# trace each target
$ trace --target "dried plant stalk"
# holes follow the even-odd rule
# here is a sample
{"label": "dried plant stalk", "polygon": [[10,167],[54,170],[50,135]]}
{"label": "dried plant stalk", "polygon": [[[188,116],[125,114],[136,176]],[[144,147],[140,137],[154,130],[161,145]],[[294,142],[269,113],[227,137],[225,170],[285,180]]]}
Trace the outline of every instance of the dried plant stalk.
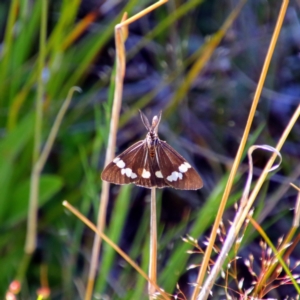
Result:
{"label": "dried plant stalk", "polygon": [[200,294],[199,294],[206,272],[208,264],[216,237],[220,222],[225,209],[226,203],[229,196],[230,191],[232,187],[234,179],[236,173],[242,156],[254,117],[264,83],[266,76],[279,34],[281,28],[288,4],[289,0],[284,0],[282,5],[272,38],[270,44],[263,67],[257,87],[252,104],[249,115],[240,145],[232,167],[226,187],[223,195],[215,222],[212,231],[209,241],[198,276],[192,298],[193,300],[200,299],[207,299],[211,287],[213,283],[212,282],[206,283],[206,288],[202,290]]}

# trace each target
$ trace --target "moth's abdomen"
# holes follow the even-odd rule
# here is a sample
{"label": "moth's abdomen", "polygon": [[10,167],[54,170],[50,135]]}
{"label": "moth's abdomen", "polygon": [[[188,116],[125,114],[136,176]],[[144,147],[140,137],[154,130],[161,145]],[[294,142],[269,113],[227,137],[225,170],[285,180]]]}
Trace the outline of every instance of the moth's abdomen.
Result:
{"label": "moth's abdomen", "polygon": [[149,149],[149,154],[152,159],[155,157],[155,146],[151,146]]}

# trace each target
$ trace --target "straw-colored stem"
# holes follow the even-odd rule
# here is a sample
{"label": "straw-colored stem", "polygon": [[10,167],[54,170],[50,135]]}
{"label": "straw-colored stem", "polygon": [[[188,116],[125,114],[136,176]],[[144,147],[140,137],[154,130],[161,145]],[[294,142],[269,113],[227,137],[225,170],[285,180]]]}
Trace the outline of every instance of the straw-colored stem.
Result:
{"label": "straw-colored stem", "polygon": [[116,26],[127,26],[135,21],[139,19],[150,12],[162,5],[169,1],[167,0],[161,0],[157,2],[150,6],[138,13],[133,16],[125,21],[118,25]]}
{"label": "straw-colored stem", "polygon": [[[125,54],[124,41],[122,27],[117,27],[116,25],[115,32],[116,54],[116,76],[114,96],[111,121],[110,125],[110,129],[108,145],[106,153],[105,165],[107,165],[113,158],[116,144],[116,140],[118,125],[120,111],[122,99],[123,81],[125,70]],[[92,296],[95,279],[96,272],[98,267],[98,259],[100,251],[101,243],[101,235],[95,235],[93,245],[91,261],[85,297],[85,300],[90,300]],[[105,227],[105,220],[109,195],[109,190],[110,184],[107,182],[102,182],[102,189],[100,197],[100,206],[98,215],[97,224],[98,231],[103,232]]]}
{"label": "straw-colored stem", "polygon": [[[70,204],[66,201],[63,201],[63,206],[67,208],[69,210],[85,224],[98,235],[106,242],[125,260],[142,276],[148,281],[152,281],[151,280],[145,273],[129,256],[107,237],[104,233],[99,231],[97,227]],[[157,286],[155,282],[151,282],[160,293],[163,298],[164,299],[169,300],[169,299],[168,295]]]}
{"label": "straw-colored stem", "polygon": [[43,107],[43,98],[45,89],[43,79],[43,70],[45,65],[46,55],[46,44],[47,22],[47,17],[48,1],[44,0],[42,2],[42,14],[41,18],[40,39],[40,47],[38,61],[38,71],[39,75],[37,91],[36,107],[34,140],[33,159],[33,168],[31,176],[30,190],[29,203],[29,208],[27,222],[27,232],[25,246],[25,252],[29,254],[33,253],[36,247],[37,223],[38,196],[39,192],[39,187],[40,175],[36,167],[36,163],[38,159],[40,154],[40,150],[42,129]]}
{"label": "straw-colored stem", "polygon": [[[208,264],[214,244],[221,219],[226,206],[227,200],[233,184],[234,178],[236,174],[241,158],[245,148],[246,143],[250,130],[261,93],[266,76],[279,34],[283,21],[288,4],[289,0],[284,0],[282,5],[276,26],[271,41],[266,57],[260,77],[254,97],[246,125],[237,154],[235,158],[223,196],[220,205],[214,225],[212,231],[209,241],[198,276],[192,298],[192,300],[199,299],[205,299],[208,297],[209,291],[208,289],[203,290],[203,294],[202,291],[199,297],[198,297],[206,272]],[[208,284],[211,286],[212,282]]]}
{"label": "straw-colored stem", "polygon": [[154,285],[151,283],[156,283],[157,271],[157,236],[156,203],[156,187],[152,187],[151,190],[150,221],[150,249],[149,270],[149,277],[152,281],[148,283],[148,289],[149,299],[152,300],[153,298],[153,294],[155,293],[156,289]]}

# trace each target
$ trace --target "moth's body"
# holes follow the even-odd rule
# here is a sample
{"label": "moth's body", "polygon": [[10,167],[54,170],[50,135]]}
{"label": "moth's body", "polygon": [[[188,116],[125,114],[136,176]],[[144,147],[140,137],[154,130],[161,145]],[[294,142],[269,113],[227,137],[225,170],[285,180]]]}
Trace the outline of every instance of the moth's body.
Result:
{"label": "moth's body", "polygon": [[155,153],[155,148],[157,145],[158,138],[156,133],[149,132],[147,135],[146,139],[151,159],[153,159],[157,156],[155,156],[156,152]]}
{"label": "moth's body", "polygon": [[107,165],[102,174],[102,179],[115,184],[126,184],[133,183],[137,185],[149,188],[156,187],[160,188],[167,187],[171,187],[179,189],[198,189],[202,187],[202,181],[200,177],[197,173],[185,159],[170,146],[165,142],[160,140],[157,134],[158,127],[161,117],[161,112],[158,117],[154,116],[151,126],[144,113],[140,112],[142,121],[148,131],[145,140],[137,142],[114,159],[111,163]]}

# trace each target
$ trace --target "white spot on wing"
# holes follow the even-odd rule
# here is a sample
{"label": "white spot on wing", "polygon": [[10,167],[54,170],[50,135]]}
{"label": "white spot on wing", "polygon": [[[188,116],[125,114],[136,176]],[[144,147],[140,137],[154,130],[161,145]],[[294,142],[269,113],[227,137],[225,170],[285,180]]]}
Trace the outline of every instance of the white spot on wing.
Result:
{"label": "white spot on wing", "polygon": [[120,169],[121,167],[121,169],[125,167],[125,165],[124,161],[119,159],[116,164]]}
{"label": "white spot on wing", "polygon": [[191,168],[191,165],[187,162],[185,162],[184,165],[186,165],[187,168]]}
{"label": "white spot on wing", "polygon": [[161,178],[163,178],[163,176],[160,170],[155,172],[156,177]]}
{"label": "white spot on wing", "polygon": [[117,163],[120,159],[121,158],[117,157],[112,161],[115,163]]}
{"label": "white spot on wing", "polygon": [[182,173],[185,173],[188,169],[188,168],[185,164],[181,164],[179,167],[179,171]]}
{"label": "white spot on wing", "polygon": [[137,176],[138,175],[131,170],[133,169],[127,168],[122,168],[121,173],[123,175],[125,175],[130,178],[135,179]]}
{"label": "white spot on wing", "polygon": [[145,178],[149,178],[150,176],[150,172],[144,169],[143,168],[142,177]]}
{"label": "white spot on wing", "polygon": [[124,168],[121,170],[121,174],[124,175],[125,173],[127,177],[131,177],[132,173],[132,170],[129,168]]}
{"label": "white spot on wing", "polygon": [[133,179],[137,178],[137,174],[132,172],[131,176],[129,176]]}
{"label": "white spot on wing", "polygon": [[178,177],[180,179],[182,179],[183,176],[182,173],[181,173],[174,171],[171,175],[167,177],[167,180],[171,182],[173,181],[177,181]]}

